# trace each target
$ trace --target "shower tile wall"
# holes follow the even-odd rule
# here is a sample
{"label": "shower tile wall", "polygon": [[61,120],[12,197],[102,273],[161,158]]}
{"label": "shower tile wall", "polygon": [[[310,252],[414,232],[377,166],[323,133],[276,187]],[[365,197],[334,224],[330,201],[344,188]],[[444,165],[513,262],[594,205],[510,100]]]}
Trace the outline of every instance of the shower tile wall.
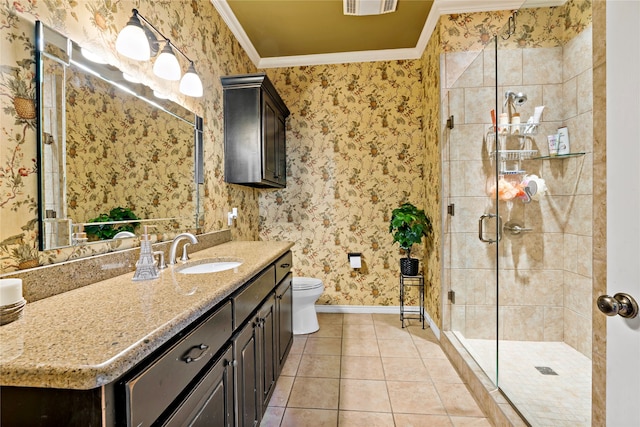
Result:
{"label": "shower tile wall", "polygon": [[[535,230],[517,239],[504,236],[500,244],[500,305],[499,328],[501,340],[563,341],[591,358],[591,295],[592,115],[591,26],[563,46],[544,48],[501,49],[498,53],[498,94],[500,107],[506,90],[527,93],[528,101],[518,109],[524,121],[532,114],[535,106],[546,105],[540,130],[529,143],[545,157],[548,153],[546,135],[555,133],[559,126],[568,126],[572,152],[587,152],[585,156],[560,160],[530,160],[523,162],[524,169],[545,179],[549,190],[545,198],[526,205],[515,200],[510,211],[504,201],[499,206],[503,220],[514,219]],[[448,267],[444,276],[456,293],[456,304],[449,305],[451,330],[462,332],[466,338],[495,339],[495,318],[496,291],[493,267],[495,263],[495,246],[478,242],[478,219],[481,214],[496,211],[486,194],[493,175],[492,165],[487,154],[493,149],[487,146],[484,138],[489,128],[495,90],[495,54],[492,49],[485,52],[444,53],[442,60],[443,80],[449,86],[444,89],[442,111],[455,117],[455,127],[444,140],[445,193],[450,195],[448,203],[455,203],[455,218],[449,217],[445,226]]]}

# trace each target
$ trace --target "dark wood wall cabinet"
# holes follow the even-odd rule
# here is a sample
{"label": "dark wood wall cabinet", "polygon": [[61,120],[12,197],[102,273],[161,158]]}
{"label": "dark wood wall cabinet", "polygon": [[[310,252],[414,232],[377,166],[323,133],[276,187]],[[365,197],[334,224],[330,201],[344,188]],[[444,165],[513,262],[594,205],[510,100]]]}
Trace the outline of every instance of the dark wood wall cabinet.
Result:
{"label": "dark wood wall cabinet", "polygon": [[290,251],[263,270],[204,315],[184,329],[155,352],[117,380],[103,387],[90,390],[68,390],[37,388],[2,387],[0,422],[1,426],[201,426],[212,427],[259,426],[293,341],[291,286],[291,273],[292,255]]}
{"label": "dark wood wall cabinet", "polygon": [[282,188],[286,186],[286,141],[285,122],[290,113],[285,104],[268,78],[264,73],[222,77],[224,112],[225,174],[225,182],[263,188]]}

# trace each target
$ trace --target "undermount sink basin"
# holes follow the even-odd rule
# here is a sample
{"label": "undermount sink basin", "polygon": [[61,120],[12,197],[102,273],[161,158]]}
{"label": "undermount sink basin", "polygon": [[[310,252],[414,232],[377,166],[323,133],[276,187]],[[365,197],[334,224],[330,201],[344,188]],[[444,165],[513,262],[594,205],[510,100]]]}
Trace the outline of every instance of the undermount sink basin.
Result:
{"label": "undermount sink basin", "polygon": [[177,271],[182,274],[202,274],[219,272],[229,270],[237,267],[242,265],[242,261],[228,260],[212,260],[206,261],[197,261],[192,265],[188,265],[181,268]]}

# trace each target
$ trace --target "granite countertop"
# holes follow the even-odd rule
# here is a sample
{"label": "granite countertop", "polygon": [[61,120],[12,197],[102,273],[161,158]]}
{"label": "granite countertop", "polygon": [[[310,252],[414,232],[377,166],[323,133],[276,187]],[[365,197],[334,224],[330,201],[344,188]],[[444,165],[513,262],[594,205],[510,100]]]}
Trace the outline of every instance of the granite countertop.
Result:
{"label": "granite countertop", "polygon": [[215,273],[187,275],[175,272],[181,265],[171,266],[161,272],[158,279],[147,281],[132,281],[133,272],[27,304],[21,319],[0,327],[0,385],[76,389],[91,389],[114,381],[179,332],[224,299],[293,246],[292,242],[232,241],[191,254],[191,262],[209,258],[234,258],[243,260],[243,264],[235,269]]}

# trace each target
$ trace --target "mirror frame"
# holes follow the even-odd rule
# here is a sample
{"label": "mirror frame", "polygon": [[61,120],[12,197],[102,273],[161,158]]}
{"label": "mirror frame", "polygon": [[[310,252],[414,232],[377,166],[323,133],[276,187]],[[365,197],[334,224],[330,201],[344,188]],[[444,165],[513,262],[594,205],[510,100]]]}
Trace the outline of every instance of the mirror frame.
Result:
{"label": "mirror frame", "polygon": [[[193,126],[194,156],[194,185],[195,207],[193,222],[193,228],[198,229],[201,213],[201,196],[200,185],[204,183],[203,161],[204,157],[203,148],[203,119],[199,116],[180,105],[167,99],[158,99],[153,97],[153,90],[143,84],[126,82],[121,79],[122,71],[113,65],[93,63],[81,54],[81,46],[72,40],[39,21],[35,21],[35,28],[36,94],[37,116],[36,125],[38,188],[38,243],[40,251],[53,250],[73,246],[77,244],[72,238],[70,229],[68,245],[46,247],[45,232],[46,207],[44,197],[44,141],[43,110],[44,59],[48,58],[58,62],[66,67],[74,65],[86,71],[92,75],[166,113]],[[60,58],[45,52],[45,43],[49,43],[59,49],[64,57]],[[172,218],[132,220],[129,222],[137,222],[165,220],[178,218]],[[103,243],[111,241],[106,239],[87,243]],[[107,222],[98,223],[104,225],[111,224]],[[88,223],[73,223],[86,225]],[[63,125],[66,129],[66,121]]]}

